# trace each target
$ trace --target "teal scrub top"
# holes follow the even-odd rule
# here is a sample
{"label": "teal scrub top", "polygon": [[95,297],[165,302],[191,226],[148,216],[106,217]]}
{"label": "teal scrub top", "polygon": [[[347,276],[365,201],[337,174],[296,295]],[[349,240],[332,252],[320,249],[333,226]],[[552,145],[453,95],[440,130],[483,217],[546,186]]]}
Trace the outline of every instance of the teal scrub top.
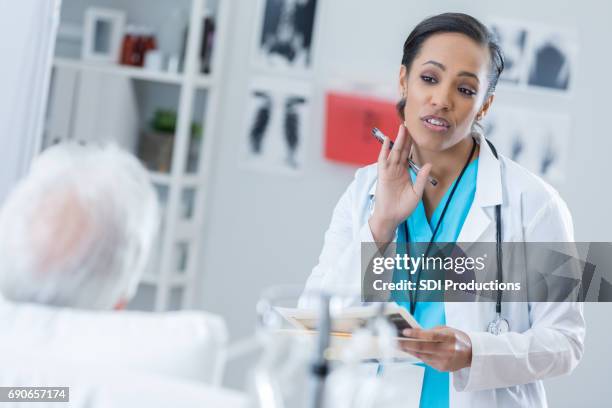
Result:
{"label": "teal scrub top", "polygon": [[[435,242],[456,242],[473,201],[476,189],[478,158],[469,164],[455,192],[440,226],[435,238]],[[425,367],[420,403],[420,408],[449,408],[449,373],[439,371],[422,363]],[[426,243],[430,241],[434,230],[456,181],[448,189],[433,213],[430,221],[427,217],[422,200],[408,219],[409,234],[410,242]],[[444,302],[418,302],[416,307],[414,316],[422,327],[427,329],[446,324],[444,306]],[[401,224],[398,229],[397,252],[401,254],[405,253],[405,247],[401,243],[407,241]],[[410,303],[405,295],[402,299],[397,298],[397,303],[410,311]],[[416,176],[414,171],[410,170],[411,177],[414,183]],[[424,277],[427,271],[423,271],[420,278]],[[419,298],[424,295],[421,291]]]}

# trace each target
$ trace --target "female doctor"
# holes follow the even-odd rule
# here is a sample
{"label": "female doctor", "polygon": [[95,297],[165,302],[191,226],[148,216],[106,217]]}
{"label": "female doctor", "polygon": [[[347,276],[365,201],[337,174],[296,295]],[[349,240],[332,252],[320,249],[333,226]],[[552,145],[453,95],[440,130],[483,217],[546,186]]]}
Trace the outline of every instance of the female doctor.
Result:
{"label": "female doctor", "polygon": [[[553,188],[514,162],[496,153],[477,130],[480,122],[491,107],[497,81],[503,69],[503,58],[499,47],[486,27],[471,16],[453,12],[428,18],[416,26],[405,42],[399,76],[400,101],[397,109],[402,121],[394,145],[386,137],[376,164],[361,168],[335,208],[318,263],[308,280],[305,290],[320,289],[333,290],[360,289],[361,242],[374,242],[381,246],[396,240],[400,242],[496,242],[498,218],[503,242],[573,242],[573,228],[571,216],[564,202]],[[542,379],[572,372],[582,357],[585,331],[582,305],[577,303],[503,302],[500,310],[490,302],[457,303],[424,302],[412,304],[400,302],[402,306],[409,307],[423,328],[404,332],[406,336],[433,341],[427,342],[402,342],[401,347],[426,363],[420,407],[546,407],[547,403]],[[408,166],[409,157],[422,168],[417,175]],[[427,181],[430,175],[438,181],[436,187]]]}

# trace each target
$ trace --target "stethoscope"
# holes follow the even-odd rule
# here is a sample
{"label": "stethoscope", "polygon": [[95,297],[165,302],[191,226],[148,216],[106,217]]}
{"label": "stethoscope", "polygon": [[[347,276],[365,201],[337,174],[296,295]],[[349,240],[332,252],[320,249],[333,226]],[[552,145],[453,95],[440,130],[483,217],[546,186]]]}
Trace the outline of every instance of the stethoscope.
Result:
{"label": "stethoscope", "polygon": [[[510,325],[508,320],[502,316],[502,291],[498,287],[496,301],[496,317],[487,325],[487,331],[494,335],[498,335],[506,333],[510,331]],[[503,282],[502,259],[503,261],[502,240],[501,204],[497,204],[495,207],[496,227],[496,250],[497,272],[497,278],[500,284]],[[488,139],[482,138],[486,141],[491,149],[496,159],[498,159],[498,154],[493,144]]]}
{"label": "stethoscope", "polygon": [[[508,320],[502,316],[502,292],[498,287],[496,302],[496,317],[488,324],[487,329],[488,332],[494,335],[498,335],[509,332],[510,328]],[[496,249],[497,271],[497,278],[500,283],[503,283],[502,260],[502,251],[501,242],[502,238],[501,215],[501,205],[497,204],[495,207],[496,221]],[[491,143],[487,140],[495,156],[497,157],[497,153]]]}
{"label": "stethoscope", "polygon": [[[498,287],[495,308],[496,314],[495,318],[487,325],[487,331],[491,334],[498,335],[509,332],[510,328],[509,321],[502,316],[502,291]],[[502,233],[501,210],[501,204],[495,205],[496,231],[496,250],[497,272],[497,279],[499,283],[503,283],[503,278],[502,261],[503,257],[502,250]],[[476,144],[475,141],[471,153],[450,193],[437,224],[432,234],[432,237],[425,251],[424,257],[427,257],[430,248],[435,239],[436,234],[454,193],[475,151]],[[420,272],[420,268],[416,274],[416,288],[414,296],[409,291],[410,299],[410,310],[413,315],[416,309],[418,290],[418,285]],[[409,241],[409,235],[407,219],[402,224],[406,245]],[[486,141],[491,149],[496,159],[498,159],[497,151],[491,142],[483,137]]]}

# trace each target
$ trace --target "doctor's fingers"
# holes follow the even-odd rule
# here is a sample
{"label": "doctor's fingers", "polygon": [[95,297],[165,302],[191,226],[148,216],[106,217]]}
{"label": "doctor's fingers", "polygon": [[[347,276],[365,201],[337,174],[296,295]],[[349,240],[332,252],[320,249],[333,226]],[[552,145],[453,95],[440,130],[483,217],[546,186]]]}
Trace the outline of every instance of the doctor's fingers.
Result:
{"label": "doctor's fingers", "polygon": [[437,356],[424,354],[416,353],[415,352],[414,356],[421,360],[425,364],[439,371],[444,372],[448,372],[452,371],[447,361],[443,359],[435,358]]}
{"label": "doctor's fingers", "polygon": [[413,140],[408,130],[403,123],[402,125],[401,123],[400,127],[403,131],[405,135],[405,142],[402,149],[401,156],[401,162],[406,164],[407,167],[407,161],[410,156],[411,150],[412,150]]}
{"label": "doctor's fingers", "polygon": [[429,329],[411,328],[403,330],[402,334],[407,337],[435,342],[439,342],[448,340],[450,338],[454,337],[452,332],[448,332],[448,328],[445,326],[436,326],[435,328]]}
{"label": "doctor's fingers", "polygon": [[400,340],[400,345],[401,349],[410,353],[415,353],[433,355],[437,355],[451,350],[452,349],[447,343],[439,342],[426,342],[404,341]]}
{"label": "doctor's fingers", "polygon": [[407,156],[403,161],[402,158],[407,143],[407,132],[404,126],[400,125],[397,136],[390,154],[389,157],[389,162],[392,164],[402,164],[406,162]]}
{"label": "doctor's fingers", "polygon": [[431,164],[427,163],[421,169],[417,175],[413,188],[414,192],[419,198],[422,197],[425,187],[428,182],[428,178],[432,167]]}
{"label": "doctor's fingers", "polygon": [[389,156],[390,144],[391,143],[389,137],[385,137],[379,153],[378,160],[378,165],[386,167],[387,163],[387,157]]}

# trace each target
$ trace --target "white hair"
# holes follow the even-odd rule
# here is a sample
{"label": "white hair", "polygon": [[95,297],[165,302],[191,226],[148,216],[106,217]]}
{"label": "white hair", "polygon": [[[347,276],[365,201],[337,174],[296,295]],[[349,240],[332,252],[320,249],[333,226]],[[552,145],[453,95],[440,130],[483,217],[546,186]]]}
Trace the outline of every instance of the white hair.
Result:
{"label": "white hair", "polygon": [[72,143],[66,143],[49,148],[33,161],[29,175],[17,185],[0,210],[0,291],[8,300],[90,309],[110,309],[122,300],[127,300],[134,294],[147,262],[159,222],[157,198],[148,174],[136,158],[114,146],[85,146]]}

